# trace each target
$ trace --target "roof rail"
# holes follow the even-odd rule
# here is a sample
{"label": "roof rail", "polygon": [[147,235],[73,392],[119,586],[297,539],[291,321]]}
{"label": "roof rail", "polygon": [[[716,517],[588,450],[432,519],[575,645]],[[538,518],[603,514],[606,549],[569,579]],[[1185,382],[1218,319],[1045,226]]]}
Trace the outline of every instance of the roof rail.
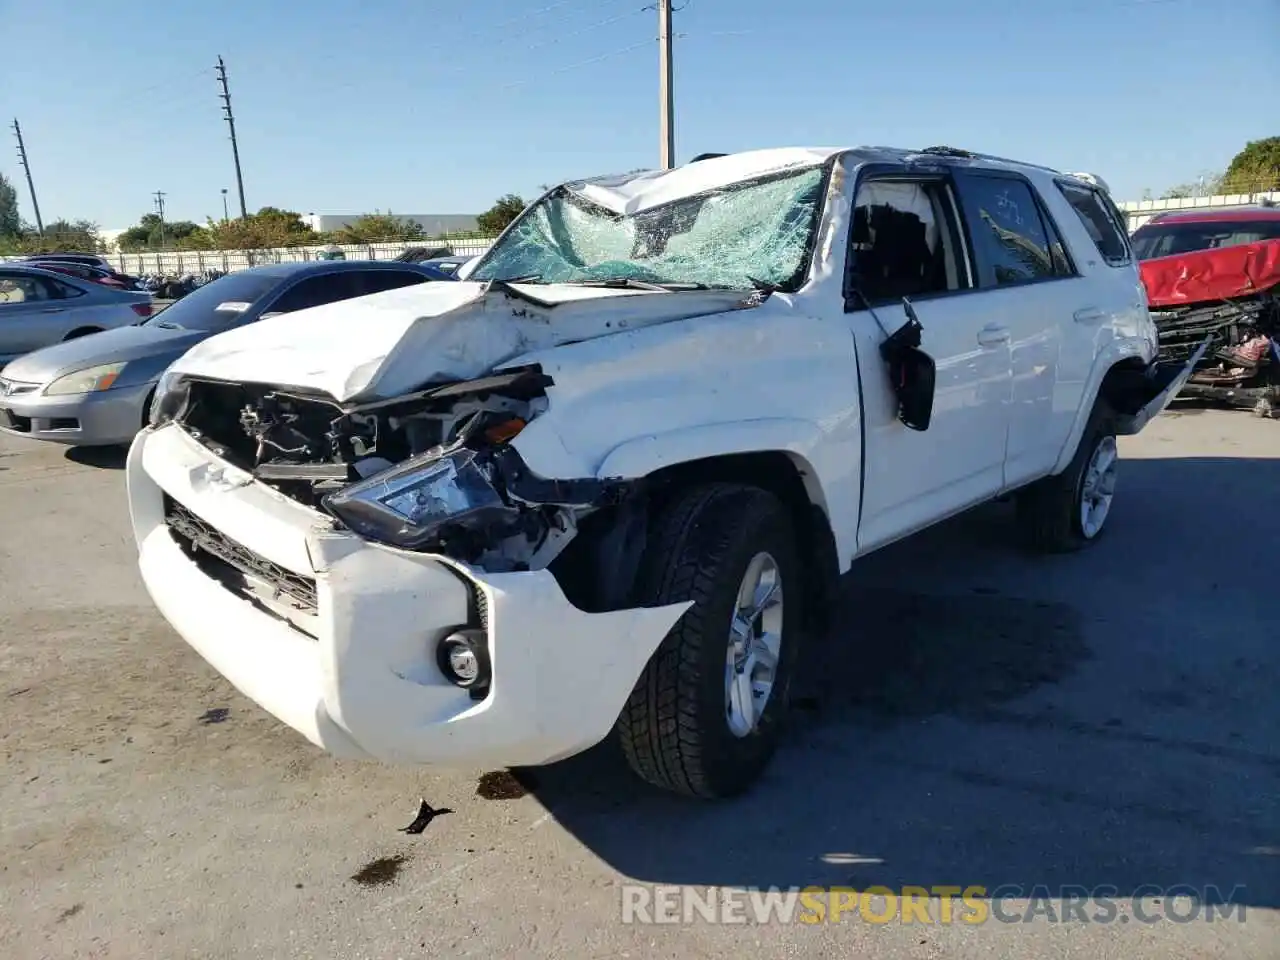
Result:
{"label": "roof rail", "polygon": [[1056,168],[995,155],[975,152],[948,146],[933,146],[915,152],[923,154],[982,160],[1034,168],[1056,174],[1061,173]]}
{"label": "roof rail", "polygon": [[729,156],[725,153],[702,153],[692,158],[689,162],[694,163],[710,159],[714,159]]}

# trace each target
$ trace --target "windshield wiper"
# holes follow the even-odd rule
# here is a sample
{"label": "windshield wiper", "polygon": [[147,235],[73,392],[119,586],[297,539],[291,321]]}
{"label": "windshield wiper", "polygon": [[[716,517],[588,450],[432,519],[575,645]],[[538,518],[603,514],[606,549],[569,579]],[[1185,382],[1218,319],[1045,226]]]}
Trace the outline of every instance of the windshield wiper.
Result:
{"label": "windshield wiper", "polygon": [[566,281],[571,285],[612,288],[646,290],[662,292],[673,292],[712,289],[708,284],[694,282],[652,282],[626,277],[613,277],[601,279]]}

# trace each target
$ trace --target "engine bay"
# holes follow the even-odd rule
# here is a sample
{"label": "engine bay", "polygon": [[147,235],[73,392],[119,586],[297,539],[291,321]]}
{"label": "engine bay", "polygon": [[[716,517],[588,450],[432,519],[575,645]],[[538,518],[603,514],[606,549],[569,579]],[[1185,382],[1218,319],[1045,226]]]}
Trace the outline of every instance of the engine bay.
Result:
{"label": "engine bay", "polygon": [[539,569],[550,563],[573,538],[584,515],[625,501],[634,484],[624,480],[553,480],[534,475],[510,441],[548,407],[545,389],[552,382],[536,368],[526,368],[478,379],[428,387],[409,395],[375,402],[344,404],[326,396],[310,395],[280,387],[192,378],[185,382],[182,402],[174,419],[214,453],[294,500],[332,516],[338,525],[396,547],[442,553],[493,572]]}

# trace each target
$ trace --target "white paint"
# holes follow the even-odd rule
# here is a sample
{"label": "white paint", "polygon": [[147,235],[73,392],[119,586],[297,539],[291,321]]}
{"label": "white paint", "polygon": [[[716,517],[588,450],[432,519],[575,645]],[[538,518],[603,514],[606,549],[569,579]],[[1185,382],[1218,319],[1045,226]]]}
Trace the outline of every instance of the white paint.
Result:
{"label": "white paint", "polygon": [[[1083,276],[1031,285],[922,299],[916,306],[939,374],[933,426],[921,434],[901,426],[877,346],[884,335],[866,310],[846,311],[842,289],[845,244],[861,159],[848,153],[835,161],[809,278],[799,291],[741,310],[742,292],[654,293],[557,286],[521,288],[556,305],[542,308],[471,283],[421,285],[266,321],[204,341],[172,369],[211,377],[316,388],[341,399],[409,391],[438,376],[478,376],[496,367],[537,363],[553,378],[548,409],[512,441],[534,471],[550,477],[642,476],[664,467],[719,454],[778,451],[798,470],[811,499],[830,519],[840,564],[1067,464],[1106,370],[1123,358],[1153,359],[1156,341],[1135,266],[1106,266],[1048,171],[1018,167],[1041,191]],[[550,572],[490,574],[439,556],[392,550],[328,528],[320,515],[229,469],[175,425],[139,434],[129,457],[128,486],[145,581],[161,610],[180,633],[245,693],[319,745],[399,762],[502,765],[551,762],[605,737],[644,664],[686,605],[589,615],[571,607]],[[161,524],[161,489],[254,551],[317,579],[320,607],[312,640],[204,578],[176,549]],[[791,164],[820,162],[830,151],[768,151],[580,187],[616,209],[633,210]],[[434,645],[466,616],[466,580],[486,594],[492,632],[494,680],[490,697],[478,704],[445,680],[434,663]],[[890,329],[905,319],[901,306],[876,311]],[[987,337],[993,321],[1008,335]]]}
{"label": "white paint", "polygon": [[468,281],[420,284],[280,315],[226,331],[199,343],[171,366],[171,371],[242,382],[260,382],[322,392],[340,400],[389,398],[422,387],[425,383],[478,377],[518,354],[671,320],[734,309],[742,305],[751,292],[719,290],[659,293],[560,285],[522,285],[517,288],[546,307]]}

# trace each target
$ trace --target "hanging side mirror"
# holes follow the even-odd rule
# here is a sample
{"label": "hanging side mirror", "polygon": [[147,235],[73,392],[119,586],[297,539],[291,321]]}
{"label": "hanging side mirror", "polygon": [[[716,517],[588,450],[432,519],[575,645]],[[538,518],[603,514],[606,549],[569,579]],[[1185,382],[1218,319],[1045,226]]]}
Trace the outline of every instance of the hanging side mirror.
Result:
{"label": "hanging side mirror", "polygon": [[903,307],[908,319],[906,323],[880,344],[880,354],[888,366],[889,377],[898,402],[898,419],[908,428],[919,431],[927,430],[930,425],[936,385],[936,364],[932,357],[920,348],[923,328],[909,299],[903,297]]}

